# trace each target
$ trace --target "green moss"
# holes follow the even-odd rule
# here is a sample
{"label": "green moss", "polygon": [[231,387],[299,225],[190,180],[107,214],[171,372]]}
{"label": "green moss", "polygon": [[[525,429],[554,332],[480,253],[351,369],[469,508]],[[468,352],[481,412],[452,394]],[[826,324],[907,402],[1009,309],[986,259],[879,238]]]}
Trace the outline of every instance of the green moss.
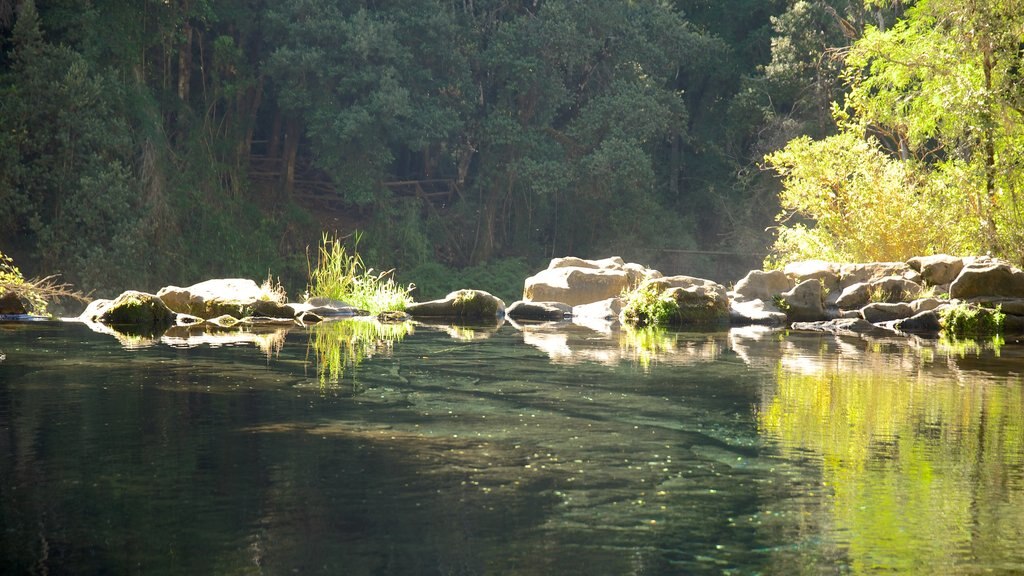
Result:
{"label": "green moss", "polygon": [[945,334],[952,338],[988,338],[1002,333],[1005,319],[1005,315],[999,307],[992,309],[970,304],[960,304],[941,311],[940,322]]}
{"label": "green moss", "polygon": [[175,314],[162,303],[156,296],[141,292],[129,291],[124,293],[114,300],[98,319],[103,323],[128,329],[138,334],[145,334],[161,331],[173,325]]}
{"label": "green moss", "polygon": [[496,299],[486,297],[480,292],[473,290],[463,290],[458,292],[453,302],[453,311],[456,316],[462,318],[495,318],[498,314],[498,308]]}

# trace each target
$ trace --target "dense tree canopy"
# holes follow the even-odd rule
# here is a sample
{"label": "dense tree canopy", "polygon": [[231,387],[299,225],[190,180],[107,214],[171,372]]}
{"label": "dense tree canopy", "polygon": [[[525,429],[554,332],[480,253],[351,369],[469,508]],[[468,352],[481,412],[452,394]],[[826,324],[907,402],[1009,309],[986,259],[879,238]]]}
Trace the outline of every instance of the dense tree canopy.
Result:
{"label": "dense tree canopy", "polygon": [[[316,244],[320,228],[340,225],[342,235],[363,227],[368,260],[418,272],[529,261],[566,254],[654,259],[661,248],[760,252],[767,242],[763,230],[777,210],[777,181],[759,169],[761,158],[802,133],[820,137],[835,131],[826,109],[847,88],[838,79],[844,47],[863,32],[878,36],[867,22],[894,21],[893,10],[834,0],[637,1],[499,0],[358,2],[351,0],[195,0],[114,2],[98,0],[17,1],[0,3],[0,241],[27,269],[44,268],[88,289],[189,282],[209,275],[305,275],[305,246]],[[1005,182],[1006,165],[991,169],[992,181]],[[1003,82],[1008,64],[999,63],[992,82]],[[882,115],[869,123],[887,125]]]}

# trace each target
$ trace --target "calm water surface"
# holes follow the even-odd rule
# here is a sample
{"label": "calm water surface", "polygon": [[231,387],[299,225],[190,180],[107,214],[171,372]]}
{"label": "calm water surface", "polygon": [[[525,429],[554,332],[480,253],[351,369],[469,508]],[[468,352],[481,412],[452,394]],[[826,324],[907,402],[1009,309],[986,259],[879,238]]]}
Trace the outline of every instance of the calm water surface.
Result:
{"label": "calm water surface", "polygon": [[716,334],[603,334],[582,328],[462,330],[420,327],[397,342],[355,349],[322,327],[249,333],[242,337],[169,335],[161,341],[115,338],[76,323],[0,324],[0,484],[0,574],[1024,574],[1024,346],[1009,344],[997,351],[956,349],[931,341],[749,331]]}

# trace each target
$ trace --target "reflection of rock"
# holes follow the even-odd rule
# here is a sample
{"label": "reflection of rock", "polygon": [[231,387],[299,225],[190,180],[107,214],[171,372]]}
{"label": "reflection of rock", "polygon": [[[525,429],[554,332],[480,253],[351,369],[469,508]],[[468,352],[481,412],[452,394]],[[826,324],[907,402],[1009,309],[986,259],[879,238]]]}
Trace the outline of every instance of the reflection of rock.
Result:
{"label": "reflection of rock", "polygon": [[492,323],[454,324],[442,318],[421,318],[416,320],[416,325],[437,329],[448,333],[451,338],[458,340],[480,340],[488,338],[499,330],[504,323],[504,318],[495,319]]}
{"label": "reflection of rock", "polygon": [[155,335],[135,334],[122,332],[115,328],[93,321],[83,320],[83,323],[96,333],[112,336],[120,343],[123,348],[130,350],[140,349],[150,347],[159,342],[159,336]]}
{"label": "reflection of rock", "polygon": [[268,356],[279,352],[283,346],[288,332],[287,326],[261,330],[220,330],[213,328],[176,326],[167,330],[159,340],[164,344],[179,348],[192,348],[202,346],[217,347],[250,344],[258,348]]}
{"label": "reflection of rock", "polygon": [[476,290],[459,290],[450,293],[443,299],[417,303],[410,305],[406,308],[406,313],[416,319],[431,318],[440,318],[473,321],[492,321],[497,318],[503,317],[505,310],[505,305],[502,300],[484,291]]}
{"label": "reflection of rock", "polygon": [[828,332],[840,334],[892,334],[889,331],[879,327],[861,318],[842,318],[827,321],[809,322],[801,322],[793,323],[792,328],[798,330]]}

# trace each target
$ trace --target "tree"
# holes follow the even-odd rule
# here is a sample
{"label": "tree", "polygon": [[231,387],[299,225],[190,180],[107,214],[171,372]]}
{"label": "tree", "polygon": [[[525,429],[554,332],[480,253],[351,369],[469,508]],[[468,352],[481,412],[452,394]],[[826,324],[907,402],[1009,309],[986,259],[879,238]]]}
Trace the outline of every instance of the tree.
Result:
{"label": "tree", "polygon": [[[953,223],[945,232],[949,240],[932,245],[930,249],[958,252],[985,250],[1020,262],[1024,260],[1024,220],[1018,206],[1021,188],[1022,108],[1018,105],[1023,84],[1018,71],[1021,66],[1020,31],[1024,25],[1024,7],[1017,1],[982,0],[969,2],[922,0],[908,5],[902,17],[889,28],[869,26],[847,54],[845,77],[850,89],[845,107],[836,110],[837,125],[846,136],[831,143],[850,153],[861,154],[861,162],[878,161],[878,154],[883,152],[886,163],[899,162],[906,165],[903,171],[924,183],[921,193],[931,195],[930,203],[940,205],[944,211],[938,222]],[[788,173],[788,191],[818,187],[822,194],[828,193],[820,183]],[[863,181],[853,179],[844,184],[849,195],[865,198],[877,192]],[[824,213],[833,207],[824,207],[822,211],[795,210],[820,222],[843,213]],[[903,221],[933,217],[915,212],[907,204]],[[843,242],[842,238],[829,240],[834,247]],[[794,143],[793,153],[806,143]],[[868,143],[867,147],[855,142],[858,138]],[[825,162],[804,157],[805,162]],[[787,162],[775,164],[787,170]]]}

